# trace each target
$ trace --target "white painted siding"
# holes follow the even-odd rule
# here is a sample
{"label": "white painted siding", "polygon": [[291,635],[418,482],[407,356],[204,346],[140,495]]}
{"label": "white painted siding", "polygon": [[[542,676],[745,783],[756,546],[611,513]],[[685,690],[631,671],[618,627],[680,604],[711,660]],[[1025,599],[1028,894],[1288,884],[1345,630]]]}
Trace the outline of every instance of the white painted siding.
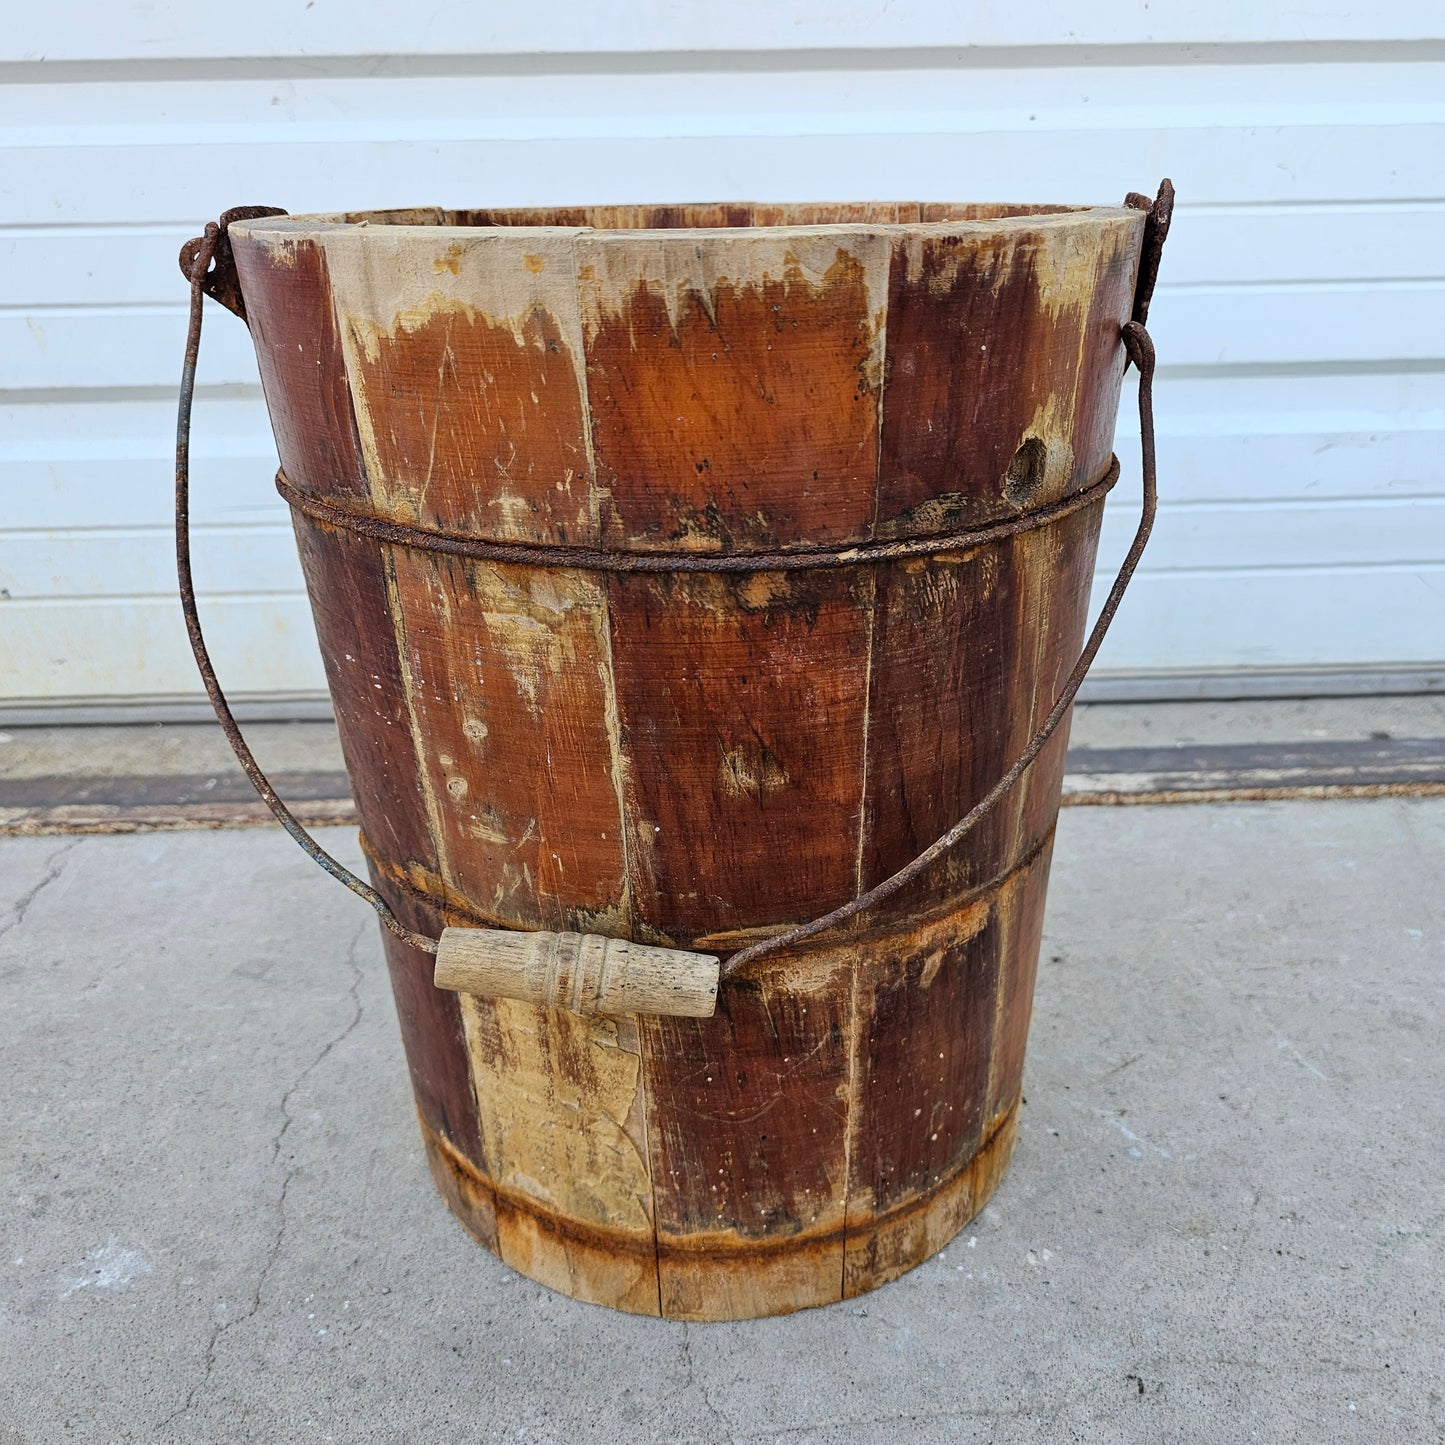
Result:
{"label": "white painted siding", "polygon": [[[197,694],[172,586],[169,459],[186,294],[174,260],[179,243],[227,205],[261,202],[304,211],[427,203],[458,206],[681,199],[921,198],[1115,202],[1172,174],[1181,198],[1151,321],[1163,364],[1158,391],[1164,502],[1159,529],[1100,667],[1150,677],[1224,670],[1439,668],[1445,646],[1445,11],[1407,0],[1326,16],[1305,5],[1070,3],[679,3],[381,4],[374,0],[259,0],[245,7],[79,0],[6,15],[0,51],[0,701]],[[222,676],[240,695],[317,691],[321,673],[283,507],[270,486],[275,460],[245,328],[213,310],[202,359],[194,461],[197,574]],[[1127,398],[1118,441],[1128,480],[1112,505],[1101,566],[1116,561],[1131,527],[1134,423]]]}

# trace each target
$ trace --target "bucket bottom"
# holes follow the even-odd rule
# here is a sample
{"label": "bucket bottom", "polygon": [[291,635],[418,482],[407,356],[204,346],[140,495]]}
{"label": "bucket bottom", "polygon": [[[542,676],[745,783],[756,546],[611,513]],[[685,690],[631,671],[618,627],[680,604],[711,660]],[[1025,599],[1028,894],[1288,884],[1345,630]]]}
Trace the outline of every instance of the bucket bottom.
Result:
{"label": "bucket bottom", "polygon": [[906,1273],[947,1245],[987,1204],[1007,1168],[1016,1138],[1018,1104],[1015,1100],[973,1157],[931,1188],[895,1208],[836,1229],[754,1241],[722,1233],[681,1240],[657,1239],[640,1248],[636,1235],[585,1224],[543,1210],[535,1200],[510,1194],[482,1176],[445,1138],[420,1121],[433,1183],[470,1235],[514,1269],[563,1295],[623,1311],[686,1321],[724,1321],[779,1315],[862,1295]]}
{"label": "bucket bottom", "polygon": [[424,1136],[438,1189],[472,1234],[515,1270],[570,1297],[633,1313],[696,1321],[760,1318],[855,1297],[905,1273],[948,1243],[993,1194],[1012,1151],[1041,929],[1050,833],[1000,877],[920,916],[911,912],[863,937],[805,950],[725,986],[712,1019],[584,1016],[504,999],[482,999],[433,987],[432,958],[388,937],[387,948]]}

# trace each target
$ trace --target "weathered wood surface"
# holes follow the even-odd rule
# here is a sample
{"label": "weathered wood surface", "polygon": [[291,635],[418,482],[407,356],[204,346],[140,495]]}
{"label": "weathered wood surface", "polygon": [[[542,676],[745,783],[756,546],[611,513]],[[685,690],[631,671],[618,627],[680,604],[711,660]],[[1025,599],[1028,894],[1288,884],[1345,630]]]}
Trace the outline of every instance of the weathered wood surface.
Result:
{"label": "weathered wood surface", "polygon": [[[793,207],[732,205],[435,213],[254,222],[232,233],[286,469],[296,485],[396,521],[491,539],[684,553],[790,550],[937,533],[1033,511],[1099,480],[1108,464],[1143,217],[1134,211],[891,205]],[[587,932],[715,953],[838,905],[903,865],[986,792],[1037,726],[1081,645],[1102,501],[1013,538],[909,561],[798,572],[624,574],[466,561],[297,521],[377,887],[425,932],[448,924]],[[713,1018],[593,1016],[431,989],[427,957],[387,941],[433,1176],[472,1234],[520,1270],[578,1297],[672,1318],[711,1319],[781,1312],[866,1291],[937,1250],[988,1198],[1011,1150],[1065,742],[1063,731],[984,826],[885,911],[722,982]]]}
{"label": "weathered wood surface", "polygon": [[857,889],[872,578],[869,568],[831,571],[659,577],[614,575],[609,582],[618,725],[630,741],[622,792],[629,814],[636,819],[631,856],[631,925],[638,935],[693,946],[698,936],[806,919],[853,897]]}

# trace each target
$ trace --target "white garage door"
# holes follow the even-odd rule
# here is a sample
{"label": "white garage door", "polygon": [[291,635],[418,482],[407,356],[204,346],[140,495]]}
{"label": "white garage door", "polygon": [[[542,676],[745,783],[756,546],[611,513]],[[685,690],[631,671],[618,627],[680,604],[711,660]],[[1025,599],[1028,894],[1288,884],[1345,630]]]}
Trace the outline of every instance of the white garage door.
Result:
{"label": "white garage door", "polygon": [[[1322,685],[1439,685],[1445,645],[1445,14],[1434,0],[1401,0],[1333,15],[1305,5],[1012,2],[642,4],[541,0],[521,6],[258,0],[245,7],[87,2],[15,7],[0,40],[0,705],[198,694],[172,589],[169,456],[186,293],[174,259],[179,242],[229,205],[268,202],[297,212],[431,202],[451,206],[680,199],[931,198],[1109,202],[1172,174],[1181,198],[1151,321],[1164,363],[1159,388],[1164,506],[1154,544],[1101,664],[1116,691],[1152,693]],[[238,695],[301,697],[323,685],[284,510],[270,487],[274,455],[244,327],[214,310],[202,362],[195,469],[198,575],[219,666]],[[1100,567],[1117,560],[1132,526],[1128,486],[1113,503]],[[1133,472],[1128,402],[1118,448]]]}

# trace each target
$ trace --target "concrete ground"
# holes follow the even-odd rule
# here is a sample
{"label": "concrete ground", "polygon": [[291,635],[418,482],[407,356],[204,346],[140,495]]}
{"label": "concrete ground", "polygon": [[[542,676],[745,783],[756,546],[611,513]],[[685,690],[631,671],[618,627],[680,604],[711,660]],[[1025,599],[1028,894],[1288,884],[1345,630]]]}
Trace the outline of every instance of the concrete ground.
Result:
{"label": "concrete ground", "polygon": [[[942,1255],[871,1297],[779,1320],[693,1327],[625,1317],[563,1299],[515,1275],[465,1237],[434,1194],[424,1167],[373,917],[272,830],[0,839],[0,1445],[57,1441],[773,1441],[1404,1442],[1445,1440],[1445,1052],[1441,1048],[1445,922],[1445,799],[1066,809],[1060,823],[1018,1153],[992,1205]],[[351,831],[331,829],[326,844],[355,861]]]}

